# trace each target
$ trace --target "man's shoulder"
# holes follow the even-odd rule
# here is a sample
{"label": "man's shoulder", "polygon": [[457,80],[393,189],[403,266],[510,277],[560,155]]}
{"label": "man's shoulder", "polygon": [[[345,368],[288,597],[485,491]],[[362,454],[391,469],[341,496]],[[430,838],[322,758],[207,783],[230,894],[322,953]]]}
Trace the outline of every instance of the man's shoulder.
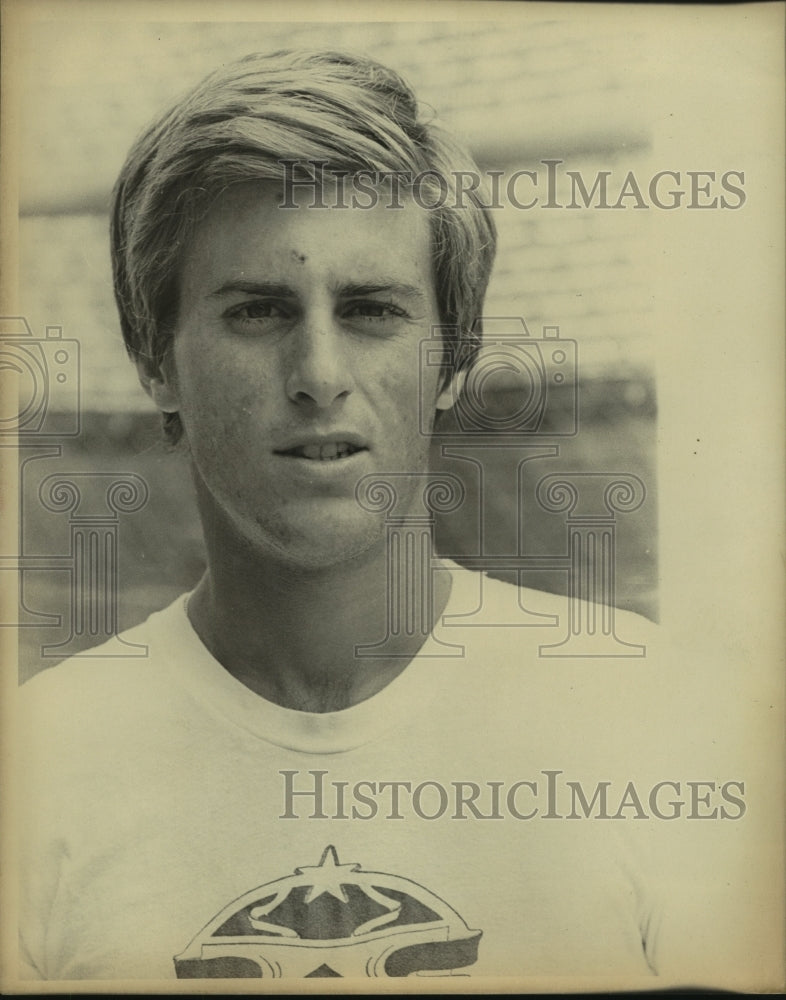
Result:
{"label": "man's shoulder", "polygon": [[177,636],[186,617],[177,602],[98,646],[48,668],[28,680],[18,691],[16,714],[20,746],[27,759],[30,781],[39,780],[49,790],[61,784],[66,788],[81,775],[99,782],[105,769],[117,769],[127,759],[154,752],[158,735],[172,731],[182,710],[182,694],[170,670],[169,651],[178,645]]}
{"label": "man's shoulder", "polygon": [[[574,636],[614,635],[620,637],[619,654],[625,653],[625,641],[630,635],[638,645],[657,638],[660,631],[656,623],[642,614],[618,606],[578,599],[567,594],[519,584],[512,580],[498,578],[449,562],[455,585],[450,611],[456,612],[450,617],[450,624],[482,627],[492,634],[510,637],[510,630],[524,629],[541,643],[551,633],[562,633],[569,629]],[[613,642],[606,647],[613,652]]]}
{"label": "man's shoulder", "polygon": [[93,705],[104,692],[110,698],[118,698],[124,689],[128,691],[141,686],[148,687],[159,672],[167,653],[178,646],[179,639],[189,627],[184,609],[184,600],[182,596],[161,610],[154,612],[143,621],[98,645],[84,650],[36,674],[21,686],[22,702],[56,702],[60,707],[60,714],[73,701],[75,710],[89,700]]}
{"label": "man's shoulder", "polygon": [[453,673],[472,692],[479,703],[489,704],[502,715],[515,714],[521,705],[538,706],[544,716],[569,715],[584,724],[594,719],[599,726],[620,713],[637,716],[642,705],[669,705],[675,687],[670,681],[678,665],[666,652],[660,626],[633,611],[576,601],[568,595],[520,586],[458,567],[454,572],[454,597],[441,621],[439,639],[463,650],[455,656],[464,669]]}

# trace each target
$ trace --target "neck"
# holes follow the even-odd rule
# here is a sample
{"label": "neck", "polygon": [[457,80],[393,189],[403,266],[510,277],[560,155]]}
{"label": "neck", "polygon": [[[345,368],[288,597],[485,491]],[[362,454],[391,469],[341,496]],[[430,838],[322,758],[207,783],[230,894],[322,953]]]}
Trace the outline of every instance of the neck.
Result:
{"label": "neck", "polygon": [[231,532],[208,532],[208,569],[189,602],[189,617],[196,631],[211,653],[230,673],[256,693],[284,707],[313,712],[339,711],[376,694],[406,668],[443,612],[450,590],[449,574],[436,572],[432,602],[412,601],[406,626],[386,643],[383,655],[358,657],[355,646],[376,644],[388,635],[387,551],[384,543],[358,557],[327,568],[311,569],[296,568],[273,556],[254,554],[248,541],[231,537]]}

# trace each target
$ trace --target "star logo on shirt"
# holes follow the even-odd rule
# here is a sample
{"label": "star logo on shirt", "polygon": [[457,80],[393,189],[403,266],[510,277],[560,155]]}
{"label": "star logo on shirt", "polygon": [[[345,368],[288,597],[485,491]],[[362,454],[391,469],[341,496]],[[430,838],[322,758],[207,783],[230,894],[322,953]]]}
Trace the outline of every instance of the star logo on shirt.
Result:
{"label": "star logo on shirt", "polygon": [[349,878],[349,874],[359,871],[361,866],[357,863],[343,864],[339,863],[335,846],[330,845],[324,850],[318,866],[305,866],[295,869],[295,873],[299,875],[305,875],[309,874],[312,880],[304,902],[307,904],[327,893],[345,904],[349,902],[343,887],[346,882],[353,883],[357,879]]}
{"label": "star logo on shirt", "polygon": [[411,879],[382,871],[363,869],[359,863],[341,864],[334,845],[324,847],[318,864],[294,868],[292,874],[267,882],[234,899],[213,918],[174,959],[177,979],[234,978],[242,979],[343,977],[348,979],[405,977],[418,972],[440,972],[452,974],[477,962],[481,930],[471,930],[461,916],[435,893]]}

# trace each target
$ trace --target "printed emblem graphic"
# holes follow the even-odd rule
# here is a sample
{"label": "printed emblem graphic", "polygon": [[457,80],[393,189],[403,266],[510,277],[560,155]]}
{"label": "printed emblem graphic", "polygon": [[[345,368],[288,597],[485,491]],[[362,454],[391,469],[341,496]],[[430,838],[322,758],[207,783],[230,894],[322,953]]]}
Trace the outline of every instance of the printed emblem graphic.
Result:
{"label": "printed emblem graphic", "polygon": [[176,973],[179,979],[223,978],[402,977],[418,971],[449,971],[476,963],[481,930],[470,930],[459,914],[435,894],[408,878],[361,869],[360,863],[340,864],[335,847],[327,846],[318,865],[296,867],[294,874],[267,883],[234,900],[204,927],[181,954],[174,957]]}

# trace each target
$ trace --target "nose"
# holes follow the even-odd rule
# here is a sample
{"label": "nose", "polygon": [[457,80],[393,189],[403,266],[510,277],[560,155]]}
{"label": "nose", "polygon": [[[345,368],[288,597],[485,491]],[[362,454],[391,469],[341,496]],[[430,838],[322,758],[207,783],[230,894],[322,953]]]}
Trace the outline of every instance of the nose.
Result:
{"label": "nose", "polygon": [[304,320],[292,339],[286,387],[288,398],[299,405],[311,405],[321,409],[328,409],[337,401],[348,396],[352,389],[350,370],[344,351],[340,332],[329,319]]}

